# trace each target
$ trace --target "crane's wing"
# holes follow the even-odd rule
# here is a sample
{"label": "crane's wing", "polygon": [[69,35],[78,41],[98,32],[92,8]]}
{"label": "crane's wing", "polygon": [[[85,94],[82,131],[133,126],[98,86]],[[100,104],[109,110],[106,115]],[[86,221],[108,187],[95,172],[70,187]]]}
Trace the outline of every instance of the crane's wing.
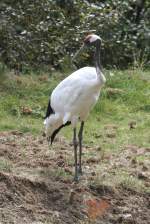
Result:
{"label": "crane's wing", "polygon": [[65,114],[66,112],[70,112],[74,111],[79,110],[79,107],[83,107],[84,101],[88,101],[92,94],[92,89],[91,91],[92,84],[92,80],[96,80],[96,72],[95,68],[91,67],[85,67],[81,69],[80,69],[73,73],[62,81],[54,90],[52,93],[51,98],[51,105],[54,110],[54,111]]}
{"label": "crane's wing", "polygon": [[51,105],[54,110],[55,111],[63,113],[73,106],[73,105],[77,100],[82,93],[82,80],[75,76],[70,79],[65,80],[58,85],[54,90],[52,93],[51,98]]}

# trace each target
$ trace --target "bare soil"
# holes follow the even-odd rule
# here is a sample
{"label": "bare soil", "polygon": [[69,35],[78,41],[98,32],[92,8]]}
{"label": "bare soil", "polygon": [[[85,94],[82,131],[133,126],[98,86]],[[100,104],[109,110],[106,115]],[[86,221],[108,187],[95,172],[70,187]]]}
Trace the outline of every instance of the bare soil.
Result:
{"label": "bare soil", "polygon": [[[10,132],[1,132],[0,135],[0,224],[73,224],[77,223],[82,224],[94,223],[101,224],[122,224],[146,224],[150,223],[150,199],[148,191],[139,191],[126,186],[121,183],[114,187],[106,184],[101,183],[98,179],[98,174],[101,173],[102,177],[107,173],[111,172],[113,178],[113,173],[117,169],[125,169],[133,176],[135,176],[141,180],[147,190],[150,186],[149,181],[148,163],[136,162],[135,155],[149,154],[150,149],[140,148],[136,146],[127,146],[117,155],[113,155],[100,153],[98,148],[84,147],[83,166],[84,174],[78,184],[73,182],[74,169],[73,154],[72,146],[62,138],[58,138],[54,144],[53,148],[48,147],[46,140],[42,137],[36,137],[26,134],[15,131]],[[86,157],[86,153],[92,152],[97,152],[97,156],[92,156]],[[98,169],[100,163],[105,164],[101,170]]]}

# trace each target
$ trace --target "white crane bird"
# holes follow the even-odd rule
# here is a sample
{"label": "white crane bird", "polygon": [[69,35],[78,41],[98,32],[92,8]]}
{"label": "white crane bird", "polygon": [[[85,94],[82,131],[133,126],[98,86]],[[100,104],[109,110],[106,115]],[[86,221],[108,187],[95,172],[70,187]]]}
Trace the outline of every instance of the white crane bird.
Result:
{"label": "white crane bird", "polygon": [[[75,169],[75,173],[74,180],[78,182],[79,175],[77,174],[82,174],[81,160],[82,150],[82,136],[84,125],[85,120],[86,120],[91,109],[96,103],[99,97],[101,88],[104,84],[106,80],[101,70],[100,56],[101,38],[95,34],[91,34],[86,37],[82,46],[75,56],[76,57],[82,49],[86,46],[95,46],[95,67],[84,67],[74,72],[58,84],[58,86],[54,89],[52,93],[49,101],[44,123],[47,137],[52,143],[56,135],[61,128],[67,125],[71,124],[73,128],[73,143],[74,147]],[[78,134],[79,144],[79,168],[78,165],[78,156],[77,149],[78,151],[77,134],[76,127],[79,120],[81,123],[80,129]]]}

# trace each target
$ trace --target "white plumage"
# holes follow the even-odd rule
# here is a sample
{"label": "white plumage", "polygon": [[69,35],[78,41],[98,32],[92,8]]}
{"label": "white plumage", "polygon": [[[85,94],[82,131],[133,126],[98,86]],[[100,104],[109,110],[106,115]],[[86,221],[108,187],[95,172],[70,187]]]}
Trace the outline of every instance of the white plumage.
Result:
{"label": "white plumage", "polygon": [[93,67],[85,67],[76,71],[62,81],[53,91],[50,99],[51,105],[51,106],[55,112],[56,113],[52,115],[47,118],[46,118],[45,122],[46,128],[46,132],[47,136],[51,136],[54,130],[55,130],[60,126],[68,121],[71,121],[72,126],[75,127],[76,126],[79,119],[81,120],[79,121],[85,121],[91,109],[95,104],[99,98],[100,90],[105,81],[105,77],[103,75],[103,81],[99,80],[98,79],[96,71],[97,70]]}
{"label": "white plumage", "polygon": [[[74,139],[74,146],[77,151],[76,136],[76,126],[78,121],[84,122],[86,120],[89,113],[92,108],[96,103],[99,97],[101,88],[106,81],[104,76],[101,71],[99,50],[100,46],[100,38],[96,35],[88,35],[84,42],[85,45],[91,45],[96,42],[96,67],[85,67],[78,70],[74,72],[69,76],[59,83],[57,87],[53,91],[50,98],[49,105],[50,107],[47,112],[47,116],[44,122],[46,130],[46,136],[51,137],[55,132],[57,133],[61,127],[65,126],[66,122],[70,122],[75,132]],[[79,137],[80,145],[80,154],[82,149],[82,134],[83,128],[81,128]],[[75,178],[77,181],[78,175],[78,170],[76,166],[75,173]],[[77,164],[76,157],[76,151],[75,152],[75,160]],[[79,166],[81,172],[81,160]],[[81,134],[81,139],[80,137]]]}

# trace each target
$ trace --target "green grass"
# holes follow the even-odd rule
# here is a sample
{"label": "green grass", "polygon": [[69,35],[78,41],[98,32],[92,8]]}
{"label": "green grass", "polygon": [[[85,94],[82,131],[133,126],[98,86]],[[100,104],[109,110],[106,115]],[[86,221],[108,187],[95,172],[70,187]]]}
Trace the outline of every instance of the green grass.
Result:
{"label": "green grass", "polygon": [[5,171],[3,172],[7,171],[5,172],[10,172],[12,167],[12,166],[10,162],[3,158],[3,160],[0,160],[0,171]]}
{"label": "green grass", "polygon": [[[136,144],[136,145],[148,147],[150,143],[149,137],[150,135],[150,96],[150,76],[149,72],[135,71],[114,71],[114,76],[110,78],[108,75],[107,82],[105,87],[102,91],[99,101],[91,113],[89,118],[86,124],[85,133],[85,137],[84,139],[86,144],[99,145],[106,150],[117,150],[123,147],[123,145],[130,144]],[[120,93],[116,93],[110,94],[109,91],[110,88],[116,88],[123,91]],[[129,124],[131,122],[136,122],[135,129],[130,129]],[[115,137],[111,138],[107,137],[108,133],[114,133]],[[71,133],[67,131],[63,132],[69,137]],[[108,126],[116,126],[116,129],[110,128]]]}
{"label": "green grass", "polygon": [[101,184],[105,186],[109,186],[114,188],[115,190],[116,186],[123,186],[125,188],[133,189],[139,192],[149,192],[149,189],[145,187],[145,186],[142,180],[139,179],[135,176],[130,175],[128,172],[120,170],[117,170],[115,174],[112,175],[110,174],[105,177],[97,176],[93,183],[92,181],[91,184],[93,185],[97,185]]}
{"label": "green grass", "polygon": [[[112,71],[115,76],[109,76],[109,72],[107,70],[105,73],[107,77],[107,82],[101,93],[101,96],[97,104],[91,113],[85,125],[84,138],[84,144],[93,145],[100,145],[103,150],[115,152],[121,149],[124,145],[131,144],[148,147],[150,143],[149,137],[150,133],[149,126],[150,128],[150,71],[126,70],[128,71]],[[64,78],[64,75],[59,73],[35,75],[35,74],[16,76],[10,73],[8,73],[0,77],[0,131],[17,130],[24,132],[29,132],[36,135],[43,133],[43,119],[46,109],[49,96],[54,87]],[[72,138],[72,131],[70,127],[66,127],[61,133],[71,140]],[[32,109],[32,115],[27,115],[22,113],[22,107],[26,107]],[[135,129],[130,129],[129,122],[136,122]],[[114,87],[117,90],[113,92]]]}

